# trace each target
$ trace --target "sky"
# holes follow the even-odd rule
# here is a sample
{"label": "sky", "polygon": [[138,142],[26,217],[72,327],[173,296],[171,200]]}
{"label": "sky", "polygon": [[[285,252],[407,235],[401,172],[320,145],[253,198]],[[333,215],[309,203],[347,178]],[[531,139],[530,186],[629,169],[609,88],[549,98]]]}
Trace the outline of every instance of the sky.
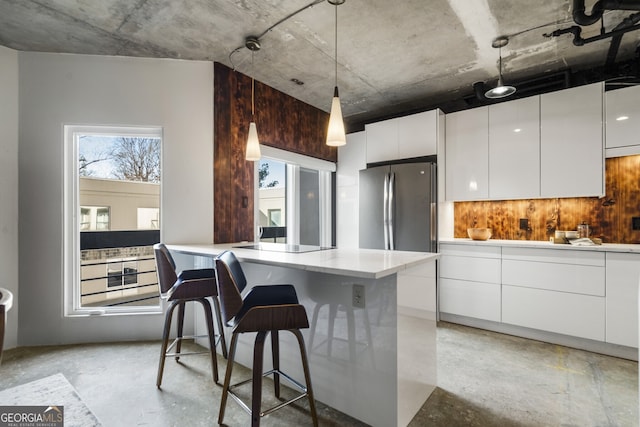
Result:
{"label": "sky", "polygon": [[264,183],[269,183],[277,179],[278,183],[279,184],[272,188],[278,188],[285,187],[286,184],[285,177],[286,164],[284,162],[280,162],[269,159],[261,159],[259,164],[268,163],[269,165],[269,174],[266,179]]}
{"label": "sky", "polygon": [[[79,138],[78,155],[83,156],[89,162],[95,159],[107,157],[107,154],[110,152],[117,137],[107,136],[94,136],[84,135]],[[90,176],[96,178],[116,179],[110,174],[114,167],[112,160],[104,160],[90,165],[87,169],[92,172]]]}

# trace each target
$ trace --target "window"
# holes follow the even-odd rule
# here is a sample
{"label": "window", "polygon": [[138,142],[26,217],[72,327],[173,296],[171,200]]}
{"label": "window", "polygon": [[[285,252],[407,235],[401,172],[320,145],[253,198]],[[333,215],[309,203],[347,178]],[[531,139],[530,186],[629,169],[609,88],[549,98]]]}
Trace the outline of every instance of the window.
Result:
{"label": "window", "polygon": [[282,209],[278,208],[279,209],[268,209],[268,222],[267,226],[279,226],[283,225],[281,221],[282,213]]}
{"label": "window", "polygon": [[81,206],[80,211],[80,231],[99,230],[109,230],[109,207],[95,207]]}
{"label": "window", "polygon": [[161,310],[153,248],[153,244],[160,241],[160,176],[162,132],[160,128],[65,126],[65,228],[65,270],[65,315],[118,314],[157,312]]}
{"label": "window", "polygon": [[256,212],[256,240],[283,243],[328,246],[332,246],[332,216],[333,198],[331,190],[332,174],[335,170],[335,164],[269,147],[262,147],[263,158],[257,164],[258,170]]}

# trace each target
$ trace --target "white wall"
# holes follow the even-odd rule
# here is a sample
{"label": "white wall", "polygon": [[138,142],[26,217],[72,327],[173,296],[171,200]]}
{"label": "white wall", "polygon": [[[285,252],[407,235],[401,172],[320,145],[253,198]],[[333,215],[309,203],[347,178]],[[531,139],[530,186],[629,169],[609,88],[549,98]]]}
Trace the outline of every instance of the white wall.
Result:
{"label": "white wall", "polygon": [[4,349],[16,347],[18,340],[18,262],[18,110],[19,106],[18,97],[18,53],[13,50],[0,46],[0,272],[0,287],[7,289],[13,293],[14,299],[14,305],[8,314],[4,342]]}
{"label": "white wall", "polygon": [[336,186],[337,196],[336,218],[337,248],[359,248],[359,171],[366,168],[366,136],[365,131],[347,134],[347,144],[338,148],[338,156]]}
{"label": "white wall", "polygon": [[19,193],[20,197],[19,260],[20,286],[19,345],[32,345],[119,340],[158,339],[164,318],[160,315],[121,316],[78,318],[64,318],[62,314],[63,288],[63,124],[88,125],[159,126],[164,128],[161,220],[163,241],[170,243],[213,242],[213,64],[208,62],[36,53],[19,53],[20,90]]}

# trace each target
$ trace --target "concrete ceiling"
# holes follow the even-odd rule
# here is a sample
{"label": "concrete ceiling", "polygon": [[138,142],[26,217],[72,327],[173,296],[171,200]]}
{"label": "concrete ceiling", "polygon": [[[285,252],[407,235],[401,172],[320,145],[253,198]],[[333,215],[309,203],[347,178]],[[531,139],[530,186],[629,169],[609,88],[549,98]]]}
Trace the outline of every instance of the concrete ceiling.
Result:
{"label": "concrete ceiling", "polygon": [[[347,0],[338,7],[338,81],[344,115],[350,127],[381,118],[439,106],[445,111],[466,108],[473,97],[473,83],[482,81],[488,86],[495,85],[498,73],[498,50],[491,46],[492,40],[501,35],[509,36],[509,44],[502,49],[504,80],[515,84],[543,76],[552,76],[560,70],[578,71],[603,67],[612,38],[577,46],[573,45],[573,36],[569,34],[548,38],[542,34],[574,25],[571,0],[546,0],[540,3],[524,0]],[[334,61],[335,7],[324,0],[52,0],[0,0],[0,45],[21,51],[31,51],[217,61],[325,111],[329,111],[334,82]],[[607,32],[634,11],[605,11],[603,20],[582,28],[582,38],[599,35],[602,21]],[[635,62],[640,31],[630,31],[623,36],[615,61]],[[246,36],[260,36],[261,49],[254,53],[244,47]],[[586,13],[590,14],[594,1],[586,0]],[[278,24],[282,19],[300,12]]]}

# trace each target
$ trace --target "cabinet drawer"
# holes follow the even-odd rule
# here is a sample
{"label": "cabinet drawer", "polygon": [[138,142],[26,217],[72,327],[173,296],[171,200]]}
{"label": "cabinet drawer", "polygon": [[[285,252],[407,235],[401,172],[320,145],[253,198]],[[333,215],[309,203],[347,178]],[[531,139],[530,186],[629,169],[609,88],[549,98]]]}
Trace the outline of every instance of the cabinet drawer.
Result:
{"label": "cabinet drawer", "polygon": [[466,257],[447,255],[442,255],[440,262],[440,277],[462,280],[500,284],[501,280],[500,259]]}
{"label": "cabinet drawer", "polygon": [[534,262],[507,259],[502,261],[502,284],[509,285],[574,293],[598,296],[605,296],[605,268],[596,266]]}
{"label": "cabinet drawer", "polygon": [[441,279],[439,299],[441,312],[500,322],[501,318],[501,289],[499,284],[495,284],[464,281],[449,279]]}
{"label": "cabinet drawer", "polygon": [[503,247],[502,254],[503,259],[507,259],[553,263],[575,264],[582,265],[605,266],[605,253],[587,250],[546,249],[536,248],[517,248]]}
{"label": "cabinet drawer", "polygon": [[509,286],[502,285],[502,321],[506,323],[536,329],[600,341],[605,341],[605,299],[600,297]]}
{"label": "cabinet drawer", "polygon": [[487,258],[501,258],[501,247],[497,246],[471,245],[450,244],[440,243],[439,249],[442,254],[464,256]]}

